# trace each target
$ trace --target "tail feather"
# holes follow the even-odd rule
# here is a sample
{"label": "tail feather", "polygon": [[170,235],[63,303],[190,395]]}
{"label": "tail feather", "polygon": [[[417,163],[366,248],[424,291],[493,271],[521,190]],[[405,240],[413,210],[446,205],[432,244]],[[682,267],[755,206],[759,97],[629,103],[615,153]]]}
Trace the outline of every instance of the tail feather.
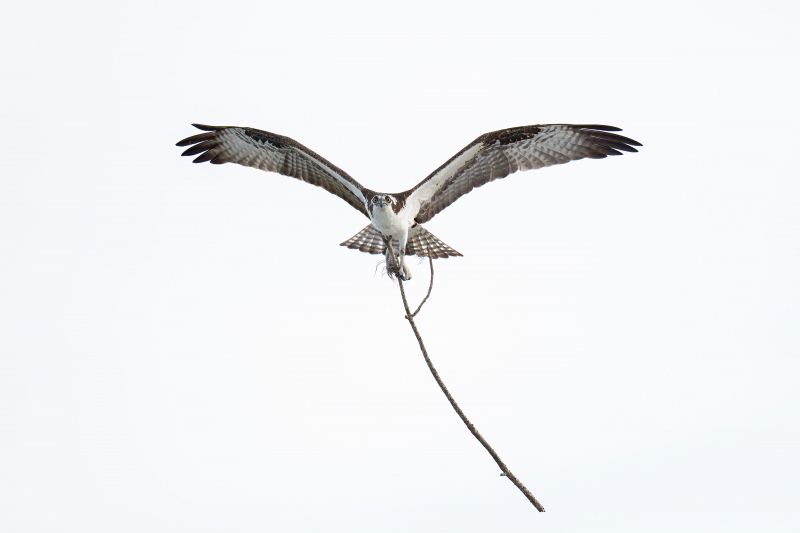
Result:
{"label": "tail feather", "polygon": [[358,233],[340,245],[349,248],[372,254],[384,254],[386,249],[386,245],[382,235],[378,231],[375,227],[370,224]]}
{"label": "tail feather", "polygon": [[421,257],[425,257],[429,256],[435,259],[459,256],[463,255],[440,240],[420,225],[418,225],[410,229],[408,242],[406,246],[406,255],[416,255]]}
{"label": "tail feather", "polygon": [[[463,255],[444,243],[420,225],[417,225],[409,230],[409,237],[406,247],[405,255],[416,255],[421,257],[444,258]],[[386,244],[383,237],[377,229],[370,224],[355,235],[340,245],[349,248],[372,254],[386,254]]]}

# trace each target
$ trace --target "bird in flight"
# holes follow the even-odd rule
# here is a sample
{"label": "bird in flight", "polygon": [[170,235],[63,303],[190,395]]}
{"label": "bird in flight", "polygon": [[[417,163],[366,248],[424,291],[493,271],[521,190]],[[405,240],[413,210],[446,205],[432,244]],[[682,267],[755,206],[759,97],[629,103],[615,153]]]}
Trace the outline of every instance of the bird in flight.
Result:
{"label": "bird in flight", "polygon": [[340,245],[368,253],[385,255],[388,274],[406,281],[412,278],[404,257],[408,255],[427,256],[433,259],[462,255],[422,227],[438,213],[475,188],[518,171],[530,170],[587,158],[599,159],[628,152],[638,152],[633,146],[642,146],[635,140],[613,133],[621,130],[613,126],[556,124],[523,126],[485,133],[474,140],[414,187],[402,193],[382,193],[365,188],[346,173],[316,153],[291,138],[248,127],[224,127],[192,124],[204,132],[181,140],[176,146],[189,146],[182,156],[196,156],[194,163],[208,162],[219,164],[230,162],[292,177],[320,187],[341,198],[369,218],[371,224]]}

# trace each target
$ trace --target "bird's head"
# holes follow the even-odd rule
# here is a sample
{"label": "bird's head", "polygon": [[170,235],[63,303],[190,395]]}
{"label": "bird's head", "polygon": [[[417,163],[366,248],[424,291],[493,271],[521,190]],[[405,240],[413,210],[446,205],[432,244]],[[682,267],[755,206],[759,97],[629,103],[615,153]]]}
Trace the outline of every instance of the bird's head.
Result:
{"label": "bird's head", "polygon": [[370,202],[370,209],[371,211],[377,208],[382,209],[391,209],[396,202],[396,198],[391,195],[383,193],[377,193],[371,197]]}

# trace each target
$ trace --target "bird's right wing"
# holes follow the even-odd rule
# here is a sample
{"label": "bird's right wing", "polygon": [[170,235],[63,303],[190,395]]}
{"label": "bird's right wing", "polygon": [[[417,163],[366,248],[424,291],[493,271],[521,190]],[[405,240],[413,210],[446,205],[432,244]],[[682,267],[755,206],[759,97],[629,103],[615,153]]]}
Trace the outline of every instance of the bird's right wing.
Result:
{"label": "bird's right wing", "polygon": [[320,187],[343,199],[360,212],[369,217],[363,187],[346,173],[311,150],[290,138],[257,129],[242,127],[223,127],[194,124],[195,127],[206,132],[183,139],[176,146],[192,146],[183,152],[183,156],[199,155],[194,160],[195,164],[209,161],[215,165],[230,162],[292,177]]}

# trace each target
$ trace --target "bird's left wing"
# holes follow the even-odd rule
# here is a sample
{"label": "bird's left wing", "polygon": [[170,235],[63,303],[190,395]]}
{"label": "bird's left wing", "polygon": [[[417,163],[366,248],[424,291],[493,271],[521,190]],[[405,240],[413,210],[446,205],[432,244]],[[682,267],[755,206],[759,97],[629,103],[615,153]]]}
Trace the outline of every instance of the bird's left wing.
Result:
{"label": "bird's left wing", "polygon": [[196,128],[208,132],[189,137],[177,143],[177,146],[192,146],[183,152],[183,156],[199,155],[194,159],[195,163],[209,162],[219,164],[230,162],[292,177],[320,187],[343,199],[359,211],[368,216],[362,186],[342,170],[314,152],[291,138],[256,129],[243,127],[222,127],[193,124]]}
{"label": "bird's left wing", "polygon": [[406,204],[419,211],[415,219],[419,223],[424,223],[474,188],[519,171],[530,170],[586,158],[604,158],[610,155],[621,155],[621,151],[636,152],[635,146],[642,146],[637,141],[612,133],[621,129],[612,126],[552,124],[517,127],[484,134],[468,145],[414,188],[406,193]]}

